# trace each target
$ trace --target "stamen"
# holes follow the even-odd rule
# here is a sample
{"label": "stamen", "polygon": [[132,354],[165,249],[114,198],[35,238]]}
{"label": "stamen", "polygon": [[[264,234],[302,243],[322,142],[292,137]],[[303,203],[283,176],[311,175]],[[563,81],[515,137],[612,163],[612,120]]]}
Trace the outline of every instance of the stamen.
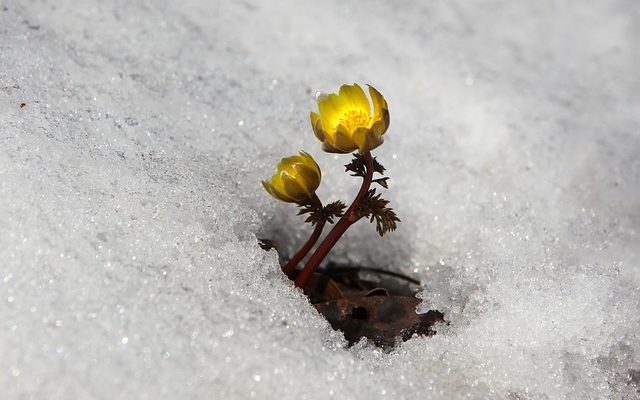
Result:
{"label": "stamen", "polygon": [[340,124],[344,125],[348,130],[352,131],[357,128],[364,127],[368,127],[370,120],[369,114],[363,112],[360,110],[350,110],[342,115],[340,119]]}

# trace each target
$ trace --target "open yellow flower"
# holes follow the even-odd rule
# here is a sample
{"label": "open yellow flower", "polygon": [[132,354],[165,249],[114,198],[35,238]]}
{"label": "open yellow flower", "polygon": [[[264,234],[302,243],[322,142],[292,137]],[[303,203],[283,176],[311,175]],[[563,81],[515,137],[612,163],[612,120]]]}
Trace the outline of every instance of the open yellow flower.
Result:
{"label": "open yellow flower", "polygon": [[321,181],[321,172],[319,166],[311,156],[302,150],[299,155],[295,155],[284,158],[277,164],[277,172],[272,176],[271,181],[262,181],[264,188],[276,199],[287,202],[299,203],[313,196]]}
{"label": "open yellow flower", "polygon": [[368,85],[373,107],[372,111],[369,100],[361,87],[357,84],[351,85],[342,85],[338,94],[331,94],[320,98],[318,102],[319,114],[311,112],[311,123],[316,137],[323,142],[323,151],[338,153],[348,153],[357,150],[361,153],[365,153],[377,147],[383,143],[383,135],[387,129],[390,121],[387,103],[383,96],[374,88]]}

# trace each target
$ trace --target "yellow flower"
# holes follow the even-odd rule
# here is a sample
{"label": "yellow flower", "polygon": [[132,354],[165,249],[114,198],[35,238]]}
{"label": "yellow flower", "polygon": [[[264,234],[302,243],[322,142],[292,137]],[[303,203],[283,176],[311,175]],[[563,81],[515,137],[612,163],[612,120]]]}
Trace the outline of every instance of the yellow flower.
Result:
{"label": "yellow flower", "polygon": [[321,177],[321,172],[319,166],[311,156],[302,150],[299,155],[295,155],[284,158],[277,164],[277,172],[272,176],[271,181],[262,181],[264,188],[275,198],[282,201],[298,203],[310,198],[313,196],[320,183]]}
{"label": "yellow flower", "polygon": [[323,150],[335,153],[348,153],[357,150],[361,153],[365,153],[377,147],[383,143],[383,135],[387,129],[390,121],[387,103],[383,96],[374,88],[369,85],[369,91],[373,105],[373,111],[363,89],[357,84],[351,85],[342,85],[338,94],[330,94],[319,99],[318,104],[320,115],[311,111],[311,123],[316,137],[323,142]]}

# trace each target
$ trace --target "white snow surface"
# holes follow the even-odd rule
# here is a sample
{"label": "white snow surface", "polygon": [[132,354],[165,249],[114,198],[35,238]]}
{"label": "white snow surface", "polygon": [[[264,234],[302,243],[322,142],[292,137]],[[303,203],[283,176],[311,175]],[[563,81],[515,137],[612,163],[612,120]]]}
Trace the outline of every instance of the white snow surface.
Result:
{"label": "white snow surface", "polygon": [[[640,395],[640,5],[636,0],[586,1],[299,1],[8,1],[0,4],[0,398],[5,399],[565,399],[639,399]],[[402,220],[397,231],[379,239],[372,225],[359,221],[334,249],[329,259],[374,266],[417,276],[423,284],[421,311],[440,309],[450,323],[431,338],[413,338],[388,354],[363,341],[351,348],[279,271],[278,253],[262,251],[256,238],[280,240],[283,259],[310,234],[291,204],[277,203],[260,186],[280,158],[304,149],[316,158],[323,170],[320,198],[350,200],[360,183],[342,172],[350,156],[324,154],[307,121],[317,92],[332,92],[351,82],[375,85],[388,100],[392,124],[375,156],[387,167],[391,186],[385,194]]]}

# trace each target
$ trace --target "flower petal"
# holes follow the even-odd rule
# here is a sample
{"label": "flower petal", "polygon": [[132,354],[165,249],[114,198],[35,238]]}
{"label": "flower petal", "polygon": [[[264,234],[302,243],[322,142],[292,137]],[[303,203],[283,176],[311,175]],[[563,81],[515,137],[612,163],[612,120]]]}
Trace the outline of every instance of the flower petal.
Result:
{"label": "flower petal", "polygon": [[339,96],[351,105],[367,114],[367,116],[371,116],[371,107],[370,103],[365,94],[363,90],[359,85],[354,83],[353,85],[341,85],[339,92]]}
{"label": "flower petal", "polygon": [[370,85],[368,85],[374,108],[373,117],[373,121],[381,120],[384,122],[385,130],[388,128],[390,121],[388,106],[386,101],[382,95],[376,89]]}
{"label": "flower petal", "polygon": [[295,175],[290,175],[287,171],[283,171],[280,175],[283,186],[283,192],[290,198],[295,202],[303,200],[309,197],[310,193],[307,193],[307,188],[305,187],[297,180]]}
{"label": "flower petal", "polygon": [[354,131],[352,136],[353,140],[359,149],[362,149],[366,139],[367,133],[369,129],[361,127],[362,128],[358,128]]}
{"label": "flower petal", "polygon": [[313,170],[317,176],[318,182],[321,178],[321,171],[319,166],[315,161],[312,156],[307,153],[301,150],[300,154],[302,158],[303,163],[309,168]]}
{"label": "flower petal", "polygon": [[282,201],[289,202],[295,202],[295,200],[288,195],[285,191],[285,187],[284,183],[282,179],[282,173],[278,173],[272,177],[272,181],[270,186],[271,190],[270,193],[276,198]]}
{"label": "flower petal", "polygon": [[[291,170],[294,172],[290,174],[295,177],[298,184],[302,186],[309,198],[315,191],[320,183],[320,172],[316,165],[311,165],[304,161],[304,157],[302,157],[302,161],[298,163],[291,165]],[[312,159],[311,163],[315,164]]]}
{"label": "flower petal", "polygon": [[326,136],[324,130],[323,132],[321,121],[321,117],[317,113],[311,112],[310,116],[312,128],[315,135],[320,141],[324,141]]}
{"label": "flower petal", "polygon": [[288,172],[288,173],[293,175],[295,172],[292,168],[292,166],[296,163],[302,162],[301,161],[301,157],[298,155],[294,155],[292,156],[286,157],[281,159],[281,160],[277,165],[277,173],[280,174],[284,171]]}
{"label": "flower petal", "polygon": [[[290,180],[294,180],[299,187],[310,197],[319,185],[319,167],[316,165],[309,166],[309,161],[310,157],[308,154],[301,152],[301,154],[283,158],[278,165],[278,175],[282,176],[283,186],[280,190],[286,193],[291,197],[297,197],[292,195],[287,186],[289,181]],[[312,158],[311,160],[311,164],[315,164]]]}
{"label": "flower petal", "polygon": [[329,153],[349,153],[352,151],[343,151],[339,149],[332,145],[329,141],[325,141],[322,145],[322,150]]}
{"label": "flower petal", "polygon": [[341,117],[348,107],[344,99],[335,94],[330,94],[318,102],[318,104],[322,125],[325,131],[331,133],[339,123]]}
{"label": "flower petal", "polygon": [[387,129],[387,127],[382,119],[377,121],[374,121],[370,129],[373,132],[377,135],[382,136],[385,132]]}
{"label": "flower petal", "polygon": [[303,164],[297,164],[294,166],[297,176],[297,182],[303,187],[307,197],[311,197],[319,185],[320,182],[318,174],[314,170]]}
{"label": "flower petal", "polygon": [[272,188],[271,184],[267,181],[263,180],[261,182],[266,191],[272,196],[277,198],[272,189]]}
{"label": "flower petal", "polygon": [[360,148],[360,152],[364,153],[372,150],[383,144],[384,140],[383,136],[376,134],[374,131],[370,130],[367,132],[363,146]]}
{"label": "flower petal", "polygon": [[336,134],[334,139],[334,143],[335,147],[345,152],[349,152],[353,151],[358,148],[357,144],[355,143],[351,134],[344,125],[341,124],[336,127]]}
{"label": "flower petal", "polygon": [[320,168],[313,158],[307,153],[302,151],[298,154],[283,158],[277,165],[277,172],[272,177],[270,181],[262,181],[262,184],[267,192],[277,199],[287,202],[294,202],[298,203],[313,196],[320,183],[321,177],[321,173]]}

